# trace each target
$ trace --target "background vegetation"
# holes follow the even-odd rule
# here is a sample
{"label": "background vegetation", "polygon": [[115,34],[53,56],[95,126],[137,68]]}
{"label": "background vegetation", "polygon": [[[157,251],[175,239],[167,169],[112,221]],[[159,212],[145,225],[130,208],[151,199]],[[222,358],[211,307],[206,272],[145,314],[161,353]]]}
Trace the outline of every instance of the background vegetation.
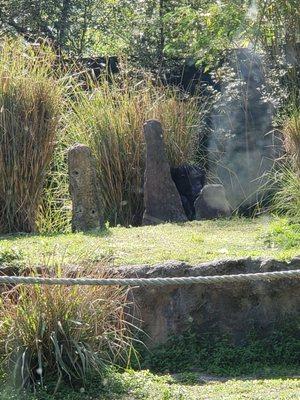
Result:
{"label": "background vegetation", "polygon": [[183,101],[178,90],[164,87],[158,82],[154,83],[150,76],[145,75],[139,78],[123,73],[110,83],[104,80],[95,86],[92,93],[80,92],[73,106],[73,113],[68,124],[69,141],[87,143],[96,157],[99,181],[103,199],[105,220],[114,225],[121,224],[126,226],[141,224],[143,209],[143,195],[142,191],[145,165],[145,152],[142,126],[147,119],[154,118],[161,120],[164,130],[164,138],[169,160],[172,167],[188,162],[194,162],[197,152],[199,113],[197,97],[188,98]]}
{"label": "background vegetation", "polygon": [[221,0],[151,0],[143,2],[136,0],[78,0],[74,1],[66,0],[37,1],[33,0],[2,0],[1,5],[0,20],[2,24],[1,30],[3,34],[21,35],[28,41],[33,41],[39,38],[46,38],[54,47],[59,54],[78,56],[128,54],[144,66],[159,67],[171,57],[192,57],[210,60],[216,55],[220,56],[226,49],[248,44],[251,39],[255,38],[255,43],[271,49],[276,53],[282,44],[293,48],[299,39],[299,9],[297,0]]}
{"label": "background vegetation", "polygon": [[[9,143],[10,163],[24,169],[14,172],[2,155],[2,164],[6,166],[1,185],[2,232],[37,230],[41,232],[65,231],[69,229],[70,207],[66,169],[66,148],[76,140],[90,145],[98,162],[98,175],[103,191],[105,219],[111,224],[134,225],[140,223],[142,210],[142,190],[144,153],[141,129],[143,121],[150,117],[159,117],[163,122],[171,165],[195,161],[196,143],[199,139],[200,122],[207,116],[209,101],[205,102],[201,92],[192,97],[159,83],[180,59],[200,64],[210,70],[218,71],[219,63],[233,47],[249,46],[265,54],[266,61],[272,66],[274,80],[265,93],[266,98],[276,96],[277,111],[282,119],[276,128],[282,130],[288,156],[286,162],[280,164],[274,179],[278,194],[275,198],[273,211],[295,216],[298,209],[297,171],[299,118],[299,79],[297,65],[299,58],[298,40],[300,15],[296,0],[275,2],[271,0],[247,1],[236,0],[212,1],[155,0],[146,2],[119,0],[100,2],[96,0],[58,1],[2,0],[0,15],[0,35],[22,38],[8,53],[8,44],[2,46],[1,67],[3,71],[12,70],[2,78],[2,101],[8,101],[7,88],[26,87],[26,91],[11,103],[16,109],[3,108],[1,125],[3,142]],[[109,81],[101,78],[99,82],[86,76],[83,80],[78,80],[78,68],[75,74],[71,64],[95,56],[112,55],[125,56],[128,62],[120,67],[123,73]],[[20,147],[28,134],[25,129],[34,124],[42,129],[29,135],[31,142],[27,141],[25,153],[16,151],[16,146]],[[63,73],[55,66],[54,58],[67,61],[70,68]],[[9,138],[17,130],[20,136],[12,147]],[[43,151],[34,152],[37,140],[42,141]],[[8,116],[18,112],[13,125]],[[29,174],[35,174],[35,178],[28,181]],[[46,51],[45,40],[52,49]],[[34,162],[26,161],[35,154]],[[16,184],[16,176],[24,176]],[[221,79],[216,72],[213,79]],[[46,109],[38,108],[38,101]],[[14,187],[14,201],[10,200]],[[21,153],[23,161],[17,160]],[[12,64],[10,57],[17,61]]]}

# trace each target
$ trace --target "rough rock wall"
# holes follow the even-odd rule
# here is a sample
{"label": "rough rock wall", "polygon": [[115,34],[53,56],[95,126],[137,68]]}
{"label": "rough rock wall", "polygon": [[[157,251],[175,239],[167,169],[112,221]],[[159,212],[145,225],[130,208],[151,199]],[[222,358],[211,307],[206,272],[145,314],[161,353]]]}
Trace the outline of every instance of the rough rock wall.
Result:
{"label": "rough rock wall", "polygon": [[[253,328],[260,333],[266,334],[273,328],[273,324],[288,316],[300,316],[300,279],[282,279],[277,281],[205,285],[197,284],[188,286],[145,288],[137,288],[132,290],[134,301],[138,306],[138,315],[142,321],[142,328],[149,336],[147,343],[150,347],[165,342],[168,336],[181,334],[192,327],[199,334],[213,331],[220,334],[228,334],[236,344],[240,343]],[[260,272],[277,270],[300,269],[300,259],[296,259],[289,263],[272,260],[248,259],[227,260],[203,264],[193,267],[183,263],[169,263],[153,267],[145,266],[119,268],[117,274],[128,277],[155,277],[200,276]]]}
{"label": "rough rock wall", "polygon": [[231,208],[245,210],[252,207],[263,198],[266,193],[265,185],[269,178],[268,174],[272,168],[280,148],[280,141],[272,126],[272,119],[274,108],[271,102],[266,100],[262,94],[266,85],[266,74],[261,57],[247,49],[240,49],[232,52],[228,65],[229,69],[225,74],[225,78],[221,84],[221,95],[213,110],[212,121],[212,132],[209,137],[208,149],[209,161],[209,172],[215,182],[224,185]]}
{"label": "rough rock wall", "polygon": [[[295,322],[295,329],[299,330],[300,306],[300,279],[288,278],[268,282],[256,281],[258,282],[215,284],[197,284],[186,286],[175,286],[140,288],[134,288],[129,292],[133,305],[131,311],[139,321],[141,329],[147,333],[146,344],[150,347],[164,343],[169,336],[179,335],[191,329],[200,335],[209,332],[213,332],[220,336],[226,334],[232,338],[233,343],[238,344],[242,342],[253,329],[259,334],[266,335],[276,328],[276,323],[284,321],[285,317],[294,318]],[[289,262],[270,260],[245,258],[245,259],[215,261],[193,266],[178,262],[172,262],[154,266],[131,266],[108,269],[108,275],[127,277],[139,277],[146,278],[161,277],[204,276],[300,269],[300,258],[296,258]],[[20,271],[19,267],[0,266],[0,275],[18,275]],[[67,268],[67,276],[74,277],[82,267],[72,265]],[[36,271],[44,275],[48,267],[41,267]],[[21,273],[25,275],[32,273],[30,269]],[[134,323],[138,324],[138,320],[134,318]]]}

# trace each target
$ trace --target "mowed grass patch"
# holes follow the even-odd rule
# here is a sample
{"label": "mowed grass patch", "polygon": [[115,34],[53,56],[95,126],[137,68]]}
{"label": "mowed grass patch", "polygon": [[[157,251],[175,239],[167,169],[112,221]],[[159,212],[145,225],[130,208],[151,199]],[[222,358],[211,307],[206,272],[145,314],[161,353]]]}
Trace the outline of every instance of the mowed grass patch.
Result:
{"label": "mowed grass patch", "polygon": [[[123,373],[117,373],[113,376],[113,380],[106,379],[102,382],[95,382],[90,391],[66,389],[54,396],[43,392],[26,396],[23,399],[30,400],[109,400],[136,400],[140,399],[147,400],[214,400],[218,399],[227,400],[242,400],[246,399],[251,400],[286,400],[299,399],[300,391],[300,380],[296,378],[276,377],[260,378],[241,378],[226,380],[205,376],[195,373],[174,376],[168,375],[159,376],[146,371],[135,372],[133,371],[127,371]],[[10,389],[6,389],[2,386],[0,390],[0,400],[10,400],[17,399],[20,397]],[[212,381],[206,380],[208,377]]]}
{"label": "mowed grass patch", "polygon": [[[195,264],[216,259],[247,257],[273,257],[279,259],[287,259],[300,254],[300,244],[288,248],[274,243],[268,236],[273,219],[266,218],[248,219],[235,218],[231,220],[201,221],[190,222],[183,224],[164,224],[156,226],[127,228],[122,227],[108,228],[99,232],[59,234],[53,235],[31,235],[1,236],[0,241],[0,254],[6,255],[10,261],[13,254],[17,254],[16,264],[23,262],[36,265],[58,263],[71,263],[80,261],[99,262],[103,260],[108,261],[114,265],[154,264],[174,260]],[[2,257],[2,265],[6,257]]]}

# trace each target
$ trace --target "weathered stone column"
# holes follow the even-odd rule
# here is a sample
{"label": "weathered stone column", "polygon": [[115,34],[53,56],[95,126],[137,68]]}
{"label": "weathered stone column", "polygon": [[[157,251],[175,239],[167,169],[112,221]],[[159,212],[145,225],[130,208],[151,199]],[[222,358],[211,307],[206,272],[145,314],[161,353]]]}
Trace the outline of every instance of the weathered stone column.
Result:
{"label": "weathered stone column", "polygon": [[144,125],[144,133],[146,144],[146,164],[144,188],[144,203],[145,209],[143,217],[143,225],[149,225],[167,222],[183,222],[187,220],[181,201],[180,196],[171,177],[170,168],[166,155],[162,128],[160,122],[155,120],[148,120]]}
{"label": "weathered stone column", "polygon": [[103,226],[102,204],[99,187],[97,183],[95,167],[95,161],[92,155],[89,147],[82,144],[77,144],[68,150],[69,189],[72,199],[72,231],[87,231],[92,229],[99,228]]}

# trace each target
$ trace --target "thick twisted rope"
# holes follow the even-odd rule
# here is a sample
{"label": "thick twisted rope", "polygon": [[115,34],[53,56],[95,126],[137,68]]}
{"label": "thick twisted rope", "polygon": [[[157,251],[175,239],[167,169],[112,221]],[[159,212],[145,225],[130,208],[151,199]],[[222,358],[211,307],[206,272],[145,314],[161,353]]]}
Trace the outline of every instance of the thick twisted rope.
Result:
{"label": "thick twisted rope", "polygon": [[144,287],[151,286],[187,285],[196,284],[214,284],[233,283],[257,281],[272,281],[285,278],[300,279],[300,270],[289,270],[285,271],[279,271],[255,273],[228,275],[204,276],[179,277],[167,278],[104,278],[100,279],[92,278],[55,278],[45,277],[23,276],[0,276],[0,284],[21,284],[32,285],[36,284],[41,285],[64,285],[68,286],[81,285],[94,285],[111,286],[115,285],[120,286],[140,286]]}

